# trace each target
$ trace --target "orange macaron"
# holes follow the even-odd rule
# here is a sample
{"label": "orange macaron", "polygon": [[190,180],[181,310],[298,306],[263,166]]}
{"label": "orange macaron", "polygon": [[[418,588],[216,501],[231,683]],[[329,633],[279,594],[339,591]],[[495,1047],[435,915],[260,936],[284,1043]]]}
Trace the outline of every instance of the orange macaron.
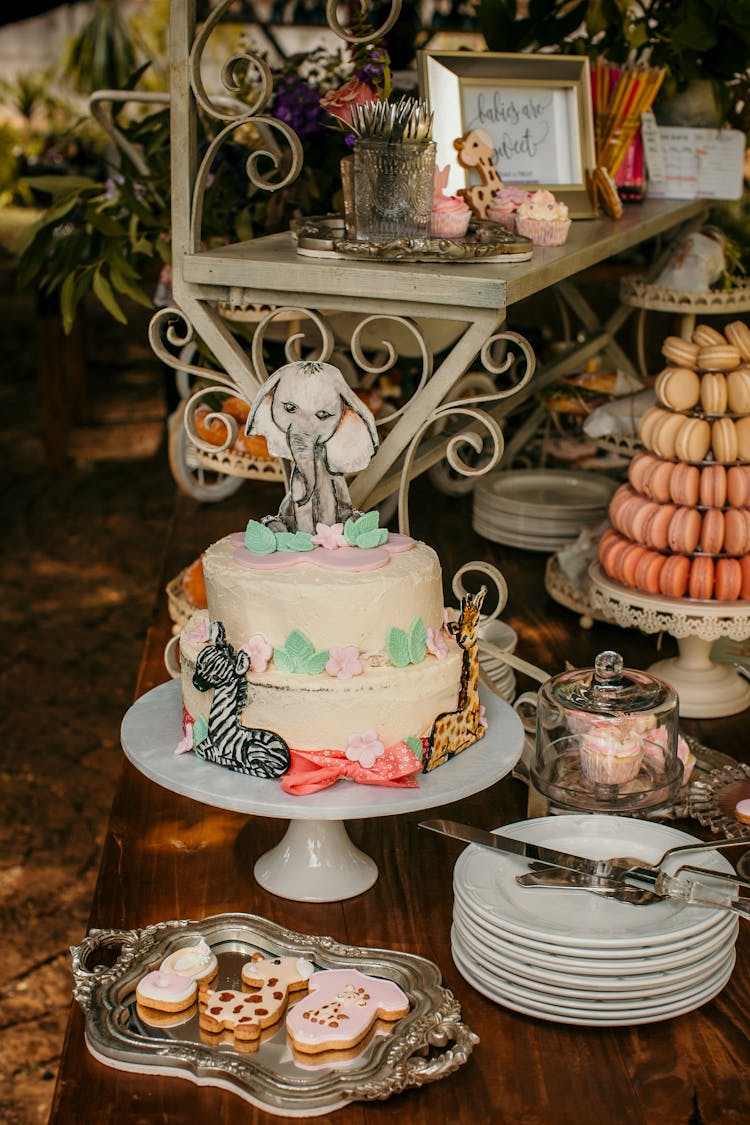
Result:
{"label": "orange macaron", "polygon": [[668,534],[668,546],[674,553],[691,554],[695,551],[700,538],[702,521],[701,516],[697,509],[683,506],[677,509],[669,523]]}
{"label": "orange macaron", "polygon": [[692,369],[683,367],[667,367],[657,377],[654,388],[658,400],[667,407],[679,411],[689,410],[696,406],[702,393],[702,380]]}
{"label": "orange macaron", "polygon": [[750,327],[742,321],[735,321],[725,326],[725,337],[730,344],[737,348],[743,362],[750,362]]}
{"label": "orange macaron", "polygon": [[700,600],[707,600],[711,598],[713,593],[715,577],[715,566],[713,558],[705,556],[699,556],[692,559],[688,587],[688,596],[693,599]]}
{"label": "orange macaron", "polygon": [[750,507],[750,466],[736,465],[729,468],[726,475],[726,499],[732,507]]}
{"label": "orange macaron", "polygon": [[725,513],[724,552],[729,556],[740,556],[750,553],[750,510],[742,508],[728,508]]}
{"label": "orange macaron", "polygon": [[739,560],[742,579],[741,595],[742,599],[750,599],[750,554]]}
{"label": "orange macaron", "polygon": [[671,476],[675,468],[674,462],[664,461],[653,457],[653,463],[644,475],[643,492],[647,497],[660,503],[666,503],[670,498],[670,486]]}
{"label": "orange macaron", "polygon": [[664,551],[668,550],[670,524],[677,510],[676,504],[660,504],[653,513],[651,513],[643,528],[643,535],[645,543],[657,550]]}
{"label": "orange macaron", "polygon": [[630,587],[636,587],[635,576],[636,568],[646,552],[644,547],[638,544],[630,543],[619,557],[618,564],[619,580],[624,584]]}
{"label": "orange macaron", "polygon": [[717,555],[721,552],[724,542],[725,518],[723,510],[719,508],[709,508],[703,514],[700,539],[700,550],[706,554]]}
{"label": "orange macaron", "polygon": [[659,591],[663,596],[680,598],[684,596],[688,588],[691,564],[689,559],[681,555],[672,555],[667,558],[660,572],[659,581]]}
{"label": "orange macaron", "polygon": [[661,572],[667,560],[666,556],[651,550],[646,550],[644,554],[636,564],[634,575],[636,588],[640,589],[652,594],[659,594],[659,583]]}
{"label": "orange macaron", "polygon": [[705,414],[720,415],[725,413],[727,409],[728,395],[727,379],[722,372],[705,372],[700,380],[700,397],[701,407]]}
{"label": "orange macaron", "polygon": [[628,478],[631,485],[638,493],[644,494],[644,480],[647,473],[653,469],[658,460],[651,453],[639,452],[632,459],[628,467]]}
{"label": "orange macaron", "polygon": [[700,349],[705,347],[726,345],[727,341],[726,337],[718,330],[707,324],[699,324],[694,329],[692,333],[692,342]]}
{"label": "orange macaron", "polygon": [[701,473],[699,467],[680,462],[674,466],[669,483],[671,500],[677,504],[695,507],[698,503],[700,487]]}
{"label": "orange macaron", "polygon": [[675,336],[667,336],[662,346],[662,353],[669,363],[695,369],[700,345],[692,341]]}
{"label": "orange macaron", "polygon": [[675,442],[675,454],[678,460],[694,463],[704,461],[711,446],[711,426],[707,420],[696,417],[682,417],[682,424],[677,434]]}
{"label": "orange macaron", "polygon": [[737,460],[738,454],[738,435],[735,423],[731,418],[721,417],[714,421],[711,428],[711,446],[714,458],[719,463],[728,464]]}
{"label": "orange macaron", "polygon": [[702,467],[700,474],[699,500],[701,505],[705,507],[723,507],[727,497],[727,471],[724,466],[715,464]]}
{"label": "orange macaron", "polygon": [[723,559],[716,561],[715,573],[714,597],[720,601],[733,601],[740,598],[742,590],[742,570],[738,559]]}

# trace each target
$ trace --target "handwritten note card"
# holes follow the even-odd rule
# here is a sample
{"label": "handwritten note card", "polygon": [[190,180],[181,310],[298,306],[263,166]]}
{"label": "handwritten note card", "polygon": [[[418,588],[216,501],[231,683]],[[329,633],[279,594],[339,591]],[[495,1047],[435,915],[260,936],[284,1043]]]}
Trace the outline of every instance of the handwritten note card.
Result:
{"label": "handwritten note card", "polygon": [[656,198],[691,199],[699,198],[731,200],[741,198],[745,136],[739,131],[701,128],[661,127],[645,122],[643,133],[645,150],[649,168],[648,196]]}
{"label": "handwritten note card", "polygon": [[532,85],[506,86],[496,88],[483,84],[464,84],[463,91],[464,129],[483,128],[491,136],[494,147],[494,162],[505,184],[569,184],[581,182],[583,175],[580,163],[580,149],[575,91],[569,88],[536,87]]}

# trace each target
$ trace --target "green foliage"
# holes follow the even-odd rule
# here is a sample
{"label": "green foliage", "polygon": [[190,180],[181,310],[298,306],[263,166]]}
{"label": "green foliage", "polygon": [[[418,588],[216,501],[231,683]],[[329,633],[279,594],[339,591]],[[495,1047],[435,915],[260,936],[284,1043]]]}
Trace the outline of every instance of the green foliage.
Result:
{"label": "green foliage", "polygon": [[312,551],[314,547],[311,533],[299,531],[297,532],[279,532],[275,533],[276,545],[277,550],[281,552],[305,552]]}
{"label": "green foliage", "polygon": [[388,539],[387,529],[378,528],[379,514],[375,509],[356,519],[348,519],[344,526],[344,536],[351,546],[365,549],[383,545]]}
{"label": "green foliage", "polygon": [[274,650],[274,662],[281,672],[311,675],[316,675],[322,672],[329,657],[328,650],[315,651],[312,642],[299,630],[293,630],[287,637],[285,645]]}
{"label": "green foliage", "polygon": [[196,717],[193,726],[193,744],[195,748],[206,739],[208,735],[208,724],[206,718],[200,715]]}
{"label": "green foliage", "polygon": [[65,70],[77,91],[87,94],[100,89],[122,89],[127,87],[127,81],[136,68],[136,54],[132,37],[119,15],[115,0],[97,0],[90,18],[70,43],[64,65]]}
{"label": "green foliage", "polygon": [[417,664],[423,662],[426,652],[426,629],[424,623],[420,617],[415,617],[407,633],[399,628],[393,627],[388,630],[386,641],[386,650],[389,660],[397,667],[406,667],[409,663]]}
{"label": "green foliage", "polygon": [[421,739],[415,736],[411,735],[404,739],[405,743],[420,762],[423,760],[424,754],[424,745]]}
{"label": "green foliage", "polygon": [[276,552],[276,538],[274,532],[261,522],[254,520],[250,520],[247,525],[244,537],[244,546],[250,553],[258,555],[267,555]]}

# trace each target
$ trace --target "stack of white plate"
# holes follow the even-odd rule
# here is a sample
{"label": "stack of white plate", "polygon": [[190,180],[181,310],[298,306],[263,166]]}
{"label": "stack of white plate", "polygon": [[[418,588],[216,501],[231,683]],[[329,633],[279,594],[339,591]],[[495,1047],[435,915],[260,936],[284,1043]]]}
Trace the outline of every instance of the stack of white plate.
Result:
{"label": "stack of white plate", "polygon": [[[504,699],[509,701],[515,699],[516,689],[516,679],[513,670],[502,658],[482,653],[480,642],[479,657],[480,668],[492,682],[495,691]],[[507,624],[499,620],[491,620],[479,623],[478,632],[480,640],[484,640],[498,649],[513,653],[518,639],[516,632]]]}
{"label": "stack of white plate", "polygon": [[474,490],[473,529],[491,541],[534,551],[553,552],[575,540],[584,526],[596,522],[605,516],[610,498],[617,486],[615,481],[597,473],[550,469],[497,471],[482,478]]}
{"label": "stack of white plate", "polygon": [[[514,876],[529,869],[524,859],[472,845],[460,857],[454,872],[453,958],[463,977],[486,997],[508,1008],[546,1020],[586,1026],[617,1026],[655,1022],[688,1012],[712,999],[726,984],[734,967],[738,917],[723,910],[685,904],[673,898],[643,907],[620,903],[577,889],[559,890],[520,888]],[[669,847],[696,839],[662,824],[608,816],[575,815],[547,817],[513,824],[501,830],[506,835],[593,858],[631,855],[655,863]],[[732,868],[717,851],[697,856],[700,867],[731,872]]]}

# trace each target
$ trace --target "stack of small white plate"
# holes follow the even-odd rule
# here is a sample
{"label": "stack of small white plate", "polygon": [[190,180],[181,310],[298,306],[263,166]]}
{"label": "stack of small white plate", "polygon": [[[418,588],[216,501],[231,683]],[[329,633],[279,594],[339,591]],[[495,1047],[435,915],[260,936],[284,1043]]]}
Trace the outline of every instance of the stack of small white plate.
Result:
{"label": "stack of small white plate", "polygon": [[476,532],[492,541],[529,550],[550,553],[575,540],[584,526],[596,522],[605,516],[610,498],[617,486],[615,481],[598,473],[551,469],[495,471],[482,478],[474,490],[473,527]]}
{"label": "stack of small white plate", "polygon": [[497,694],[507,701],[514,700],[516,692],[516,678],[513,670],[502,658],[483,653],[481,649],[481,641],[484,640],[498,649],[513,653],[518,639],[516,632],[507,624],[499,620],[488,620],[479,624],[478,631],[480,642],[479,657],[480,668],[492,683],[493,687]]}
{"label": "stack of small white plate", "polygon": [[[734,967],[738,917],[723,910],[690,905],[671,898],[645,907],[620,903],[582,891],[520,888],[514,876],[529,870],[523,858],[472,845],[459,858],[454,873],[453,958],[463,977],[486,997],[515,1011],[556,1022],[586,1026],[634,1025],[675,1017],[708,1002],[725,986]],[[600,859],[630,854],[655,863],[669,847],[696,839],[665,825],[610,816],[574,815],[548,817],[511,824],[498,832],[563,851]],[[703,853],[695,860],[701,867],[730,872],[734,870],[718,852]],[[675,861],[665,867],[674,871]]]}

